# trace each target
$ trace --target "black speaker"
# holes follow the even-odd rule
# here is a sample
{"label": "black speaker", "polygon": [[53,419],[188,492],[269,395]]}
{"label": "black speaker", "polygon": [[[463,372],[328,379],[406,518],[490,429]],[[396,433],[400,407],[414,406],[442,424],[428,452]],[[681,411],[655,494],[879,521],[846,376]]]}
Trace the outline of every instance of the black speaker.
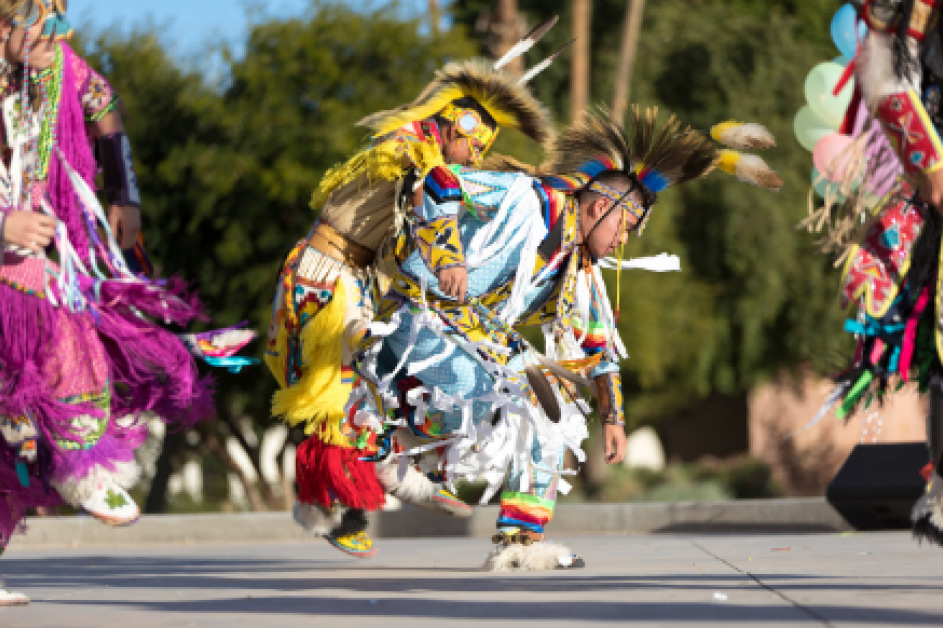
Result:
{"label": "black speaker", "polygon": [[861,531],[911,529],[910,512],[915,502],[924,492],[926,483],[920,472],[931,459],[926,443],[893,443],[889,444],[860,444],[856,446],[838,473],[826,489],[826,499],[844,518],[854,528]]}

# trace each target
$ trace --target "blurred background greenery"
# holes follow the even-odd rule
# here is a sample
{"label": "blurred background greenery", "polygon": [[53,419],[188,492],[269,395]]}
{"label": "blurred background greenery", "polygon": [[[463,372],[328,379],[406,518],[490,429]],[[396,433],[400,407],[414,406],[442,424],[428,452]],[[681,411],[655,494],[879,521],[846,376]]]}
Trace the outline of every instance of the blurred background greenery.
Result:
{"label": "blurred background greenery", "polygon": [[[671,465],[659,471],[586,469],[570,498],[605,500],[762,497],[781,493],[764,461],[744,457],[746,398],[757,386],[784,373],[822,372],[844,351],[836,302],[837,272],[813,252],[813,237],[793,227],[807,211],[810,159],[792,135],[792,118],[803,102],[802,82],[812,65],[837,56],[827,28],[840,0],[660,0],[646,4],[631,87],[631,101],[675,113],[698,130],[727,119],[762,121],[777,135],[779,146],[764,156],[787,184],[775,195],[718,175],[663,194],[644,238],[630,241],[627,254],[633,257],[669,252],[681,256],[683,273],[623,273],[621,330],[631,356],[623,370],[630,428],[652,424],[665,443]],[[484,0],[458,0],[421,15],[391,6],[315,1],[302,16],[253,20],[245,42],[216,44],[202,62],[179,58],[158,27],[137,27],[131,31],[80,29],[76,46],[122,95],[144,198],[144,225],[148,250],[164,274],[179,274],[194,281],[218,327],[246,320],[264,336],[276,274],[284,255],[307,231],[316,216],[307,203],[323,172],[361,147],[368,135],[353,124],[366,114],[410,101],[446,60],[489,54],[483,23],[497,3]],[[136,490],[150,512],[239,508],[280,509],[291,503],[291,452],[300,435],[277,429],[267,413],[275,382],[263,367],[218,376],[219,417],[192,434],[156,434],[145,453],[146,479]],[[590,25],[590,102],[612,102],[627,1],[592,0]],[[572,38],[570,0],[518,0],[517,9],[526,25],[558,13],[562,23],[525,58],[530,66]],[[570,118],[570,64],[566,56],[535,80],[534,89],[563,124]],[[729,445],[708,452],[672,444],[673,433],[700,434],[692,427],[705,407],[707,430]],[[495,150],[538,162],[539,149],[520,136],[504,132]],[[172,485],[189,470],[201,487],[199,501]]]}

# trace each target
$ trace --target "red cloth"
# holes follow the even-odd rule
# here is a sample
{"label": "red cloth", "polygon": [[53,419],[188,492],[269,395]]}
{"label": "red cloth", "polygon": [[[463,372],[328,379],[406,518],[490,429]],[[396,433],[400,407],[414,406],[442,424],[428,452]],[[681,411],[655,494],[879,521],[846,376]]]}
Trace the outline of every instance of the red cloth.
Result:
{"label": "red cloth", "polygon": [[346,507],[374,511],[385,505],[385,493],[377,478],[373,463],[359,460],[364,455],[361,450],[324,444],[315,436],[311,436],[298,447],[296,462],[296,477],[299,487],[299,501],[306,504],[316,504],[329,507],[337,500]]}
{"label": "red cloth", "polygon": [[933,462],[927,464],[925,467],[921,469],[920,473],[927,482],[929,482],[933,472]]}

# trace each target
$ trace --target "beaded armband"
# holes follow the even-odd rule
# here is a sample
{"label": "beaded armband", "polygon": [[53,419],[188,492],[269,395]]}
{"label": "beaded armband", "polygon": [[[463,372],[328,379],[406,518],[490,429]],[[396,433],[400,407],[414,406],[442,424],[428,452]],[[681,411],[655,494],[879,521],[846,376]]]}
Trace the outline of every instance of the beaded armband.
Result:
{"label": "beaded armband", "polygon": [[465,265],[465,258],[458,228],[456,217],[451,215],[438,218],[430,222],[417,224],[414,228],[414,235],[417,247],[424,261],[431,272],[435,274],[444,269]]}
{"label": "beaded armband", "polygon": [[614,372],[604,374],[594,378],[600,416],[603,424],[625,426],[624,408],[620,373]]}
{"label": "beaded armband", "polygon": [[877,114],[889,139],[894,146],[906,173],[912,177],[934,172],[943,166],[943,145],[919,97],[913,90],[902,93],[892,94],[883,98],[879,104]]}
{"label": "beaded armband", "polygon": [[96,146],[98,158],[103,175],[103,182],[102,189],[110,204],[140,207],[141,200],[132,158],[130,141],[123,132],[119,132],[101,137],[97,140]]}

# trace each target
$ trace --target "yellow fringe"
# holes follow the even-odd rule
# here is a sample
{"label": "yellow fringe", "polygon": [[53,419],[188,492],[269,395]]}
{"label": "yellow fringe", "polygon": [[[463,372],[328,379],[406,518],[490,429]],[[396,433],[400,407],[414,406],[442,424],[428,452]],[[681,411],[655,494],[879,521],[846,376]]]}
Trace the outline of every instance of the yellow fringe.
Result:
{"label": "yellow fringe", "polygon": [[[343,381],[342,370],[345,312],[347,308],[347,288],[339,276],[331,301],[304,326],[301,336],[303,372],[302,378],[292,386],[280,389],[273,395],[272,410],[274,416],[281,417],[291,426],[306,424],[306,434],[315,434],[326,444],[351,448],[351,444],[340,428],[345,417],[344,408],[351,393],[352,385]],[[280,330],[280,335],[287,332]]]}
{"label": "yellow fringe", "polygon": [[[311,200],[311,208],[317,210],[323,206],[333,191],[357,180],[365,175],[368,183],[378,180],[393,181],[403,177],[413,168],[421,170],[421,179],[425,177],[431,169],[445,163],[438,145],[433,142],[417,141],[401,141],[397,139],[391,139],[362,151],[342,165],[334,167],[325,174]],[[411,165],[403,166],[403,156],[407,156]]]}

